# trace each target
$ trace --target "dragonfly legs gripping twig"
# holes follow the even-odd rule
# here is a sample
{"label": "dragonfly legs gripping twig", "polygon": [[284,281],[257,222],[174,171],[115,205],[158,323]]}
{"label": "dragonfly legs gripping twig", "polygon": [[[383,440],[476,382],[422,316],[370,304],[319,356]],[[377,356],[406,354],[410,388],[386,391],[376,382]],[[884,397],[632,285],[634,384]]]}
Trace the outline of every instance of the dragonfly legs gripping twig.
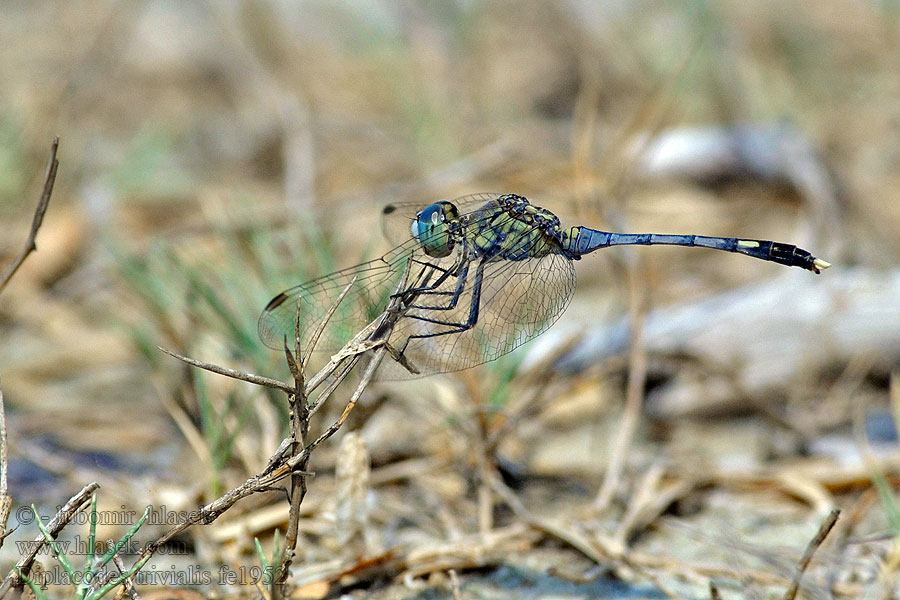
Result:
{"label": "dragonfly legs gripping twig", "polygon": [[[426,339],[461,333],[474,327],[478,320],[481,300],[481,294],[484,268],[486,264],[486,260],[481,260],[476,269],[475,279],[472,289],[472,299],[470,304],[468,318],[464,323],[446,321],[424,317],[420,315],[410,314],[405,315],[409,318],[428,323],[444,326],[450,329],[433,333],[410,335],[405,341],[401,353],[405,351],[411,340],[416,339]],[[463,267],[457,288],[449,306],[445,307],[427,307],[431,310],[450,310],[456,307],[459,298],[464,288],[469,266],[468,261]]]}

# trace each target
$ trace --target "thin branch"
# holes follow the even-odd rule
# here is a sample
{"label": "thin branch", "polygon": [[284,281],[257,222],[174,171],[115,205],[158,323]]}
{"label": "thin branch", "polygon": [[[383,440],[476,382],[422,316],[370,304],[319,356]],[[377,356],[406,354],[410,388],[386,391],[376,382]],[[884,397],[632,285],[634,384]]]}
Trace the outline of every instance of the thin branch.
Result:
{"label": "thin branch", "polygon": [[[132,600],[142,600],[134,585],[133,577],[129,575],[122,583],[122,591],[128,594]],[[113,557],[113,561],[120,574],[124,575],[128,571],[118,552]]]}
{"label": "thin branch", "polygon": [[783,600],[794,600],[798,592],[801,580],[814,554],[823,542],[837,521],[841,510],[835,508],[829,514],[822,523],[816,534],[808,544],[798,564],[797,571],[794,576],[790,586],[783,596]]}
{"label": "thin branch", "polygon": [[209,524],[240,500],[255,493],[263,491],[269,491],[273,485],[291,473],[291,461],[280,464],[270,471],[250,477],[242,484],[230,490],[215,500],[191,513],[179,523],[171,528],[156,540],[144,547],[138,560],[143,560],[155,553],[158,547],[191,526],[198,523]]}
{"label": "thin branch", "polygon": [[372,380],[377,369],[387,352],[387,347],[383,345],[376,350],[359,383],[356,389],[342,412],[341,416],[324,432],[314,441],[310,443],[306,450],[309,453],[322,443],[333,435],[344,423],[355,406],[359,398],[364,390]]}
{"label": "thin branch", "polygon": [[30,232],[25,247],[0,280],[0,291],[1,293],[13,276],[31,253],[36,250],[36,236],[41,225],[51,197],[58,169],[59,163],[56,157],[59,141],[58,135],[52,142],[45,174],[42,192],[37,206],[34,215]]}
{"label": "thin branch", "polygon": [[[291,408],[291,434],[278,448],[263,471],[193,513],[144,548],[136,564],[146,562],[159,546],[190,526],[198,523],[209,524],[241,499],[258,492],[269,491],[279,481],[290,474],[292,480],[288,528],[283,549],[272,580],[271,596],[277,599],[283,597],[298,538],[300,506],[306,494],[306,477],[313,475],[306,470],[312,451],[339,430],[348,417],[364,390],[372,380],[378,367],[389,349],[379,331],[389,331],[400,315],[398,297],[393,297],[392,301],[380,316],[364,328],[309,381],[305,380],[305,356],[301,356],[300,339],[300,300],[298,303],[294,326],[294,348],[292,353],[285,339],[284,350],[294,381],[293,386],[268,378],[192,359],[160,347],[158,349],[193,366],[218,374],[283,391],[288,394]],[[312,443],[307,443],[310,417],[334,391],[365,353],[375,351],[357,387],[344,409],[339,419]],[[311,338],[310,352],[314,347],[327,324],[355,282],[355,279],[341,293]],[[308,394],[330,379],[331,380],[312,405],[308,404]]]}
{"label": "thin branch", "polygon": [[461,594],[459,578],[456,569],[449,569],[448,571],[450,582],[450,586],[452,593],[453,600],[462,600],[462,594]]}
{"label": "thin branch", "polygon": [[190,365],[215,373],[236,379],[282,391],[289,394],[294,394],[294,386],[266,377],[239,371],[230,368],[224,367],[183,356],[173,351],[157,346],[157,349]]}
{"label": "thin branch", "polygon": [[310,416],[314,415],[321,408],[323,404],[343,381],[358,362],[361,357],[357,356],[345,362],[340,371],[334,376],[330,382],[318,395],[315,401],[309,405]]}
{"label": "thin branch", "polygon": [[[305,471],[308,465],[310,454],[304,450],[308,434],[310,413],[305,383],[305,368],[308,355],[314,348],[322,331],[331,318],[335,310],[346,294],[346,290],[332,307],[313,336],[307,351],[307,356],[301,356],[301,306],[302,298],[298,298],[294,327],[294,354],[292,354],[285,339],[284,350],[294,381],[294,393],[290,395],[290,447],[292,456],[304,455],[296,467],[301,471]],[[307,492],[306,477],[302,472],[292,471],[289,516],[284,545],[272,576],[268,597],[278,600],[287,596],[287,583],[290,567],[293,561],[299,533],[300,508]]]}

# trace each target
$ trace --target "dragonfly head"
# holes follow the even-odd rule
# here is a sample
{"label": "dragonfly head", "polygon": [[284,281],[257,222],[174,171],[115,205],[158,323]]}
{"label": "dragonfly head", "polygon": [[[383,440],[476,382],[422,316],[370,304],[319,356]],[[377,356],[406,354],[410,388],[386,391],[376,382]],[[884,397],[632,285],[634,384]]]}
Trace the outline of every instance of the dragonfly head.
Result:
{"label": "dragonfly head", "polygon": [[417,214],[411,228],[413,237],[419,241],[427,254],[432,257],[439,258],[449,256],[454,246],[454,241],[451,235],[451,227],[450,222],[458,218],[459,214],[455,205],[449,202],[441,201],[430,205]]}

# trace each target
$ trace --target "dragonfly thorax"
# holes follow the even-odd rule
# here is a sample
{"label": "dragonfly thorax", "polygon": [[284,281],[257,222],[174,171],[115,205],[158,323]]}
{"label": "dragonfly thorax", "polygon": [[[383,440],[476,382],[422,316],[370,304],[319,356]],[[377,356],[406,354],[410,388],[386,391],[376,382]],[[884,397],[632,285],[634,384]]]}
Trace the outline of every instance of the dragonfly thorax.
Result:
{"label": "dragonfly thorax", "polygon": [[452,224],[459,216],[458,210],[454,204],[446,201],[442,201],[430,205],[418,213],[411,226],[411,232],[414,238],[418,240],[427,255],[436,258],[446,257],[452,252],[455,242],[452,232]]}

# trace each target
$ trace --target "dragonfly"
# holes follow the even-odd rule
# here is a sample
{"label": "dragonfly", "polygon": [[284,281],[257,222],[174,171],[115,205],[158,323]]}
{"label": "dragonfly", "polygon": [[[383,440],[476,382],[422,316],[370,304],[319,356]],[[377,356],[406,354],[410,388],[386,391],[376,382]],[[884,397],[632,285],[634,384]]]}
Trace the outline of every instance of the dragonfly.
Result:
{"label": "dragonfly", "polygon": [[515,194],[481,194],[428,204],[388,204],[383,210],[384,231],[399,245],[378,258],[307,281],[278,294],[264,307],[257,328],[263,344],[277,350],[293,344],[299,311],[301,345],[309,342],[326,318],[330,318],[317,341],[316,350],[339,350],[365,326],[373,326],[371,338],[387,345],[394,360],[384,360],[377,373],[378,379],[401,379],[462,370],[497,359],[547,330],[566,309],[575,291],[574,261],[599,249],[622,245],[665,245],[707,248],[735,253],[819,273],[831,264],[794,245],[774,241],[694,235],[611,233],[582,226],[563,227],[556,215]]}

